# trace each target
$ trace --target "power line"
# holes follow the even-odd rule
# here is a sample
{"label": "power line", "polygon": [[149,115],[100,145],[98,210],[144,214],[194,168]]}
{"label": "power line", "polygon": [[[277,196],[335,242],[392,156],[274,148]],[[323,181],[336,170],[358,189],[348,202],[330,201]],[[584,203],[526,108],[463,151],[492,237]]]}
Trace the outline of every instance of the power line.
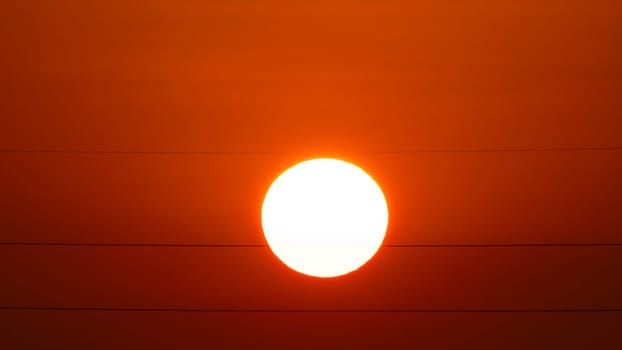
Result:
{"label": "power line", "polygon": [[504,243],[494,243],[472,244],[414,244],[392,245],[384,245],[384,247],[393,248],[502,248],[509,247],[507,248],[518,247],[557,247],[561,248],[568,247],[622,247],[622,243],[612,242],[593,242],[591,243]]}
{"label": "power line", "polygon": [[[183,248],[267,248],[267,244],[231,244],[209,243],[114,243],[92,242],[0,242],[0,246],[30,246],[35,247],[39,246],[54,247],[126,247]],[[622,247],[622,243],[616,242],[588,242],[586,243],[496,243],[474,244],[388,244],[381,246],[384,248],[522,248],[520,247],[529,248],[547,247],[556,248],[589,247]]]}
{"label": "power line", "polygon": [[[199,155],[271,155],[276,154],[311,153],[307,151],[200,151],[151,151],[129,150],[88,150],[50,149],[0,149],[0,153],[61,154],[92,154],[107,155],[138,154],[165,155],[186,154],[190,155],[194,154]],[[551,147],[529,148],[486,148],[464,149],[422,149],[400,150],[358,151],[344,151],[345,154],[351,153],[370,154],[407,154],[430,153],[508,153],[531,152],[586,152],[609,151],[622,151],[622,146],[596,146],[592,147]],[[312,153],[325,154],[332,154],[337,152],[310,152]]]}
{"label": "power line", "polygon": [[151,312],[174,313],[615,313],[622,312],[622,308],[558,308],[500,309],[297,309],[275,308],[148,308],[126,307],[58,307],[36,306],[0,306],[0,311],[51,311],[74,312]]}

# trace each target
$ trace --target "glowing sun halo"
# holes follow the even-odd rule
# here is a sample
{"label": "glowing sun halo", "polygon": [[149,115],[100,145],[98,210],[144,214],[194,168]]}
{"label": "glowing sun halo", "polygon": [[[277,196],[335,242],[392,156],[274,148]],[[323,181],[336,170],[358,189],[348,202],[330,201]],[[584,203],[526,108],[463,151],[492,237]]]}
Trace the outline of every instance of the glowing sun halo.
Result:
{"label": "glowing sun halo", "polygon": [[349,163],[334,159],[314,159],[297,164],[283,173],[273,182],[264,199],[262,210],[262,224],[265,237],[272,251],[281,261],[294,270],[307,275],[319,277],[333,277],[343,275],[356,270],[373,257],[383,242],[388,224],[388,210],[383,193],[378,185],[368,174],[358,167]]}

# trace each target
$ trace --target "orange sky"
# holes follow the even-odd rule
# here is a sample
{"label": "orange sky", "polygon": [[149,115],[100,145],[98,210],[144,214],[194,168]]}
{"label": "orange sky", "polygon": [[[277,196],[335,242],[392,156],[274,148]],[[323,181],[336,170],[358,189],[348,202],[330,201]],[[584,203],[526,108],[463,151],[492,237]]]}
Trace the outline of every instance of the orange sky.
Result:
{"label": "orange sky", "polygon": [[[285,168],[314,156],[337,156],[364,167],[383,187],[391,212],[386,244],[429,244],[622,242],[622,159],[620,151],[473,152],[389,153],[394,151],[524,149],[622,146],[622,60],[620,4],[615,0],[473,1],[315,1],[311,4],[290,1],[36,0],[0,4],[0,242],[200,243],[261,244],[260,205],[269,184]],[[350,276],[321,282],[286,270],[266,248],[193,248],[17,247],[0,245],[0,306],[170,307],[227,308],[410,308],[419,309],[622,308],[622,252],[620,247],[528,248],[383,248],[370,263]],[[330,340],[335,347],[377,348],[404,345],[429,349],[545,348],[616,349],[622,347],[621,313],[541,314],[209,314],[0,311],[0,348],[143,348],[252,346],[258,348],[317,346]],[[239,154],[167,154],[19,153],[26,150],[109,151],[252,152]]]}

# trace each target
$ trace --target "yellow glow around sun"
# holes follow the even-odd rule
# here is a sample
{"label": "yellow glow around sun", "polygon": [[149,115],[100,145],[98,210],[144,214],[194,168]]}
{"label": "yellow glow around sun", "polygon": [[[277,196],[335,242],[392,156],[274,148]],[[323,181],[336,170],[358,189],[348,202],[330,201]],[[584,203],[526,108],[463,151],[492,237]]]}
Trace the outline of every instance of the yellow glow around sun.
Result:
{"label": "yellow glow around sun", "polygon": [[294,270],[307,275],[319,277],[333,277],[346,274],[357,269],[373,257],[383,242],[388,224],[388,210],[383,192],[375,181],[361,169],[349,163],[334,159],[315,159],[300,163],[287,170],[275,180],[265,196],[262,209],[262,225],[267,242],[274,253],[281,261]]}

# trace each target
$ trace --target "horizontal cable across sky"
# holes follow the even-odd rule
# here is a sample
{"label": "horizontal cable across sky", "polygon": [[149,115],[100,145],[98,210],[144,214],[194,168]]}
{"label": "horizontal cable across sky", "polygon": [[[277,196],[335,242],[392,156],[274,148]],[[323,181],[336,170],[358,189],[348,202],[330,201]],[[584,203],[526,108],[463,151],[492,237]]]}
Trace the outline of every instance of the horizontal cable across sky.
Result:
{"label": "horizontal cable across sky", "polygon": [[[268,244],[238,244],[204,243],[115,243],[93,242],[0,242],[0,246],[21,246],[44,247],[127,247],[134,247],[191,248],[267,248]],[[536,248],[540,247],[544,248],[601,247],[622,247],[622,242],[587,242],[585,243],[489,243],[467,244],[390,244],[382,245],[383,248],[514,248]]]}
{"label": "horizontal cable across sky", "polygon": [[42,306],[0,306],[0,311],[59,311],[70,312],[74,311],[91,312],[174,312],[181,313],[185,312],[206,313],[617,313],[622,312],[622,308],[563,308],[555,309],[543,308],[521,309],[413,309],[304,309],[252,308],[236,308],[232,309],[220,308],[147,308],[125,307],[64,307]]}
{"label": "horizontal cable across sky", "polygon": [[[389,150],[367,151],[346,150],[342,152],[326,152],[318,151],[314,153],[350,153],[373,154],[406,154],[429,153],[508,153],[531,152],[573,152],[622,151],[622,146],[595,146],[593,147],[552,147],[530,148],[492,148],[470,149],[422,149],[400,150]],[[155,155],[160,154],[192,154],[215,155],[262,155],[279,154],[308,153],[309,151],[299,150],[301,151],[180,151],[167,151],[163,150],[159,151],[123,150],[80,150],[58,149],[0,149],[0,153],[11,153],[70,154],[99,154],[103,155],[110,154],[151,154]]]}

